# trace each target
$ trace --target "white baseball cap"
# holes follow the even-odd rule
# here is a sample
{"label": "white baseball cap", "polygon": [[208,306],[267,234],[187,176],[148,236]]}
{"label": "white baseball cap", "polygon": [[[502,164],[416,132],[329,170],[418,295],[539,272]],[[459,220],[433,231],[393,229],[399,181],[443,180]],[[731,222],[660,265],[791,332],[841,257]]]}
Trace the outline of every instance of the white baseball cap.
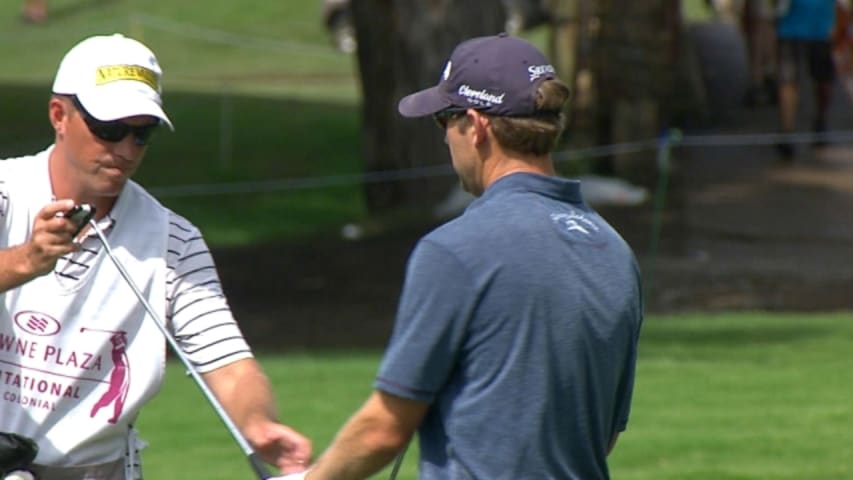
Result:
{"label": "white baseball cap", "polygon": [[119,34],[89,37],[73,47],[61,61],[52,88],[54,94],[75,95],[86,110],[98,120],[111,121],[134,116],[147,115],[157,117],[174,131],[172,123],[162,108],[161,83],[162,71],[153,52],[140,42]]}

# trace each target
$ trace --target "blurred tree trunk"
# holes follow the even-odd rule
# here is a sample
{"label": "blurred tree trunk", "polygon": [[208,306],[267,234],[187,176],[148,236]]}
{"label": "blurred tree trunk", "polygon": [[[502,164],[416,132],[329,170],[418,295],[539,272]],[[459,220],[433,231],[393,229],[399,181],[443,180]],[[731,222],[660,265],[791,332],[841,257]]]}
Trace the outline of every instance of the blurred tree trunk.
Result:
{"label": "blurred tree trunk", "polygon": [[[597,5],[600,24],[592,53],[593,67],[598,91],[596,108],[598,112],[599,143],[604,145],[625,143],[658,138],[673,122],[675,105],[683,95],[683,63],[684,53],[679,0],[598,0]],[[666,244],[665,249],[684,253],[688,236],[684,204],[684,173],[675,162],[668,161],[663,168],[657,161],[666,159],[653,150],[644,152],[615,154],[608,158],[601,173],[610,174],[644,186],[654,193],[662,184],[667,186],[663,213]]]}
{"label": "blurred tree trunk", "polygon": [[[680,0],[600,0],[596,3],[601,21],[592,55],[598,93],[599,140],[602,145],[655,138],[670,121],[670,110],[677,87],[681,41]],[[645,154],[616,155],[611,160],[609,169],[618,176],[646,185],[653,184],[656,178],[654,156]]]}
{"label": "blurred tree trunk", "polygon": [[[429,119],[405,119],[397,111],[397,102],[405,95],[437,83],[444,66],[456,44],[467,38],[498,33],[504,30],[506,15],[501,3],[495,0],[352,0],[352,8],[358,46],[358,56],[362,93],[362,146],[366,173],[407,170],[422,167],[450,166],[449,155],[441,133]],[[458,181],[454,174],[369,183],[365,185],[367,206],[370,213],[380,213],[401,207],[425,211],[440,201]]]}
{"label": "blurred tree trunk", "polygon": [[590,56],[592,42],[600,25],[600,21],[595,6],[598,0],[542,0],[542,5],[547,11],[549,24],[548,53],[559,77],[572,87],[572,99],[566,113],[569,119],[568,129],[563,138],[563,142],[570,142],[573,146],[584,147],[597,142],[594,115],[596,101],[596,94]]}
{"label": "blurred tree trunk", "polygon": [[580,14],[582,0],[547,0],[544,4],[550,14],[550,32],[548,44],[550,57],[559,77],[572,87],[573,91],[577,92],[577,87],[575,82],[579,59],[579,45],[581,25],[581,18]]}

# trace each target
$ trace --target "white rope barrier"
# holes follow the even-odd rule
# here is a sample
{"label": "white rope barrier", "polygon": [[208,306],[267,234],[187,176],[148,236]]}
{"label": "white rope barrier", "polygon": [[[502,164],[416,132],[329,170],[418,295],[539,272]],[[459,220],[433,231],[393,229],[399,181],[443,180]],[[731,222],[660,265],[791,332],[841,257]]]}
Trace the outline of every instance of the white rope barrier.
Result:
{"label": "white rope barrier", "polygon": [[449,165],[439,165],[397,170],[381,171],[362,174],[340,175],[247,182],[241,182],[168,186],[146,188],[149,192],[158,197],[176,197],[203,196],[229,194],[238,194],[318,188],[404,180],[453,175],[453,168]]}
{"label": "white rope barrier", "polygon": [[[666,137],[594,147],[565,150],[553,153],[552,157],[557,163],[575,160],[605,158],[614,155],[651,152],[664,148],[733,147],[747,147],[773,145],[785,141],[796,144],[824,141],[837,145],[853,142],[853,131],[836,131],[820,133],[799,133],[781,134],[777,133],[743,134],[682,135],[677,131],[673,131]],[[199,184],[153,187],[147,188],[153,195],[164,198],[169,197],[183,197],[282,191],[376,183],[442,176],[450,176],[455,174],[450,164],[371,172],[361,174],[339,175],[247,182]]]}
{"label": "white rope barrier", "polygon": [[806,144],[818,141],[823,141],[833,144],[853,143],[853,131],[828,131],[821,133],[785,133],[733,134],[697,135],[685,136],[676,142],[679,146],[692,147],[739,147],[769,145],[774,145],[781,142],[788,142],[794,144]]}
{"label": "white rope barrier", "polygon": [[571,160],[607,157],[619,154],[626,154],[639,153],[655,149],[657,145],[658,141],[654,139],[616,144],[589,147],[553,152],[552,157],[555,162],[561,162]]}

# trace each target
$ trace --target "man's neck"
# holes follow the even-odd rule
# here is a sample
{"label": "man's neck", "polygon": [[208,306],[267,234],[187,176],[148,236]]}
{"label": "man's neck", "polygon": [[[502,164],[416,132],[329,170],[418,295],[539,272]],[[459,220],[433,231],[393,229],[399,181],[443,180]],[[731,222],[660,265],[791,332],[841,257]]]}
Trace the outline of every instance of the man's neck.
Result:
{"label": "man's neck", "polygon": [[549,155],[533,155],[505,154],[502,152],[497,155],[490,162],[491,169],[488,165],[484,173],[484,187],[487,188],[493,183],[499,179],[515,173],[527,173],[543,175],[556,175],[556,171],[552,160]]}

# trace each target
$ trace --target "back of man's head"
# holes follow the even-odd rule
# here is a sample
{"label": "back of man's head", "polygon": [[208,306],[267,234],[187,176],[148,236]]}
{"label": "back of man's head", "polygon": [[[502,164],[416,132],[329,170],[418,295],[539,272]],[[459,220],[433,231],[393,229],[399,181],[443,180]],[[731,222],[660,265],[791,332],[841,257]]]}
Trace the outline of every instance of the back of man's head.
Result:
{"label": "back of man's head", "polygon": [[555,69],[540,50],[525,40],[505,34],[473,38],[460,43],[454,50],[437,85],[406,96],[399,102],[398,110],[405,117],[417,117],[431,115],[444,110],[474,109],[492,118],[496,140],[505,148],[520,152],[541,155],[552,150],[564,126],[563,110],[570,97],[569,87],[556,77]]}

